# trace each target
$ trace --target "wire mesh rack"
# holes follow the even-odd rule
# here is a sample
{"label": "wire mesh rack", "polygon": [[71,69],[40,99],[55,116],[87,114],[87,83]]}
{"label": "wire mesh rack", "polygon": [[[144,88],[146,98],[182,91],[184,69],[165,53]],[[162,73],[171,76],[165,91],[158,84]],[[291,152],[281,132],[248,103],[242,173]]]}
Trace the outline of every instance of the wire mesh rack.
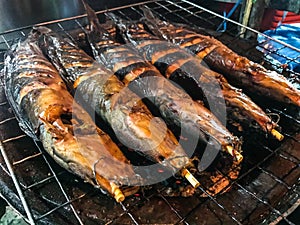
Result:
{"label": "wire mesh rack", "polygon": [[[58,166],[44,151],[40,143],[32,140],[21,131],[6,99],[4,92],[4,86],[0,84],[0,134],[1,138],[0,147],[0,176],[1,196],[7,200],[9,204],[22,214],[26,221],[32,224],[250,224],[269,223],[276,224],[282,221],[288,224],[295,224],[289,218],[289,214],[300,204],[299,197],[299,179],[300,171],[299,166],[300,158],[299,151],[300,147],[299,120],[289,109],[281,108],[268,108],[269,111],[279,114],[281,118],[280,124],[286,139],[283,143],[279,143],[275,140],[259,135],[244,134],[244,142],[243,147],[245,157],[239,177],[235,180],[231,180],[226,193],[218,196],[210,196],[206,191],[205,187],[200,187],[192,197],[173,196],[167,192],[175,186],[171,183],[164,182],[148,187],[143,187],[140,192],[128,198],[122,203],[117,203],[97,189],[90,186]],[[217,14],[191,2],[183,0],[173,1],[149,1],[110,9],[125,18],[131,20],[140,19],[141,13],[138,6],[142,4],[152,9],[163,18],[173,21],[214,30],[223,22],[224,18]],[[258,42],[251,42],[240,38],[241,25],[228,19],[229,25],[224,33],[210,32],[217,38],[234,50],[255,61],[273,67],[256,48]],[[83,28],[87,23],[85,15],[53,21],[37,25],[46,25],[53,29],[78,41]],[[0,70],[4,65],[4,55],[7,49],[20,38],[26,37],[32,26],[28,26],[5,32],[0,35]],[[299,76],[291,71],[287,71],[288,78],[295,83],[299,82]],[[258,32],[246,27],[249,32]],[[99,11],[97,15],[101,16],[104,11]],[[285,49],[291,47],[284,44]],[[203,193],[208,195],[202,198]]]}

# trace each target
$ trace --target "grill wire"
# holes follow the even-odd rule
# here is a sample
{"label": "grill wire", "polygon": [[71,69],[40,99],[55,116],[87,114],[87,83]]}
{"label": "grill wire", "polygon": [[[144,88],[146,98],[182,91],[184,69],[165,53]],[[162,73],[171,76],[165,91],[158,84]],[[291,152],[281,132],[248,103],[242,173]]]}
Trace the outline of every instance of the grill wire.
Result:
{"label": "grill wire", "polygon": [[[21,131],[5,97],[3,84],[0,84],[0,127],[1,143],[0,168],[0,185],[7,188],[1,189],[1,196],[23,215],[26,221],[32,224],[45,224],[49,223],[64,224],[145,224],[153,223],[170,224],[248,224],[268,223],[275,224],[282,220],[289,224],[295,224],[288,219],[288,215],[300,204],[299,197],[299,169],[300,155],[295,151],[300,141],[295,131],[283,126],[282,132],[287,138],[281,146],[274,140],[262,138],[249,145],[246,152],[242,170],[237,180],[232,180],[230,184],[231,190],[227,193],[216,197],[208,195],[207,199],[196,196],[187,198],[165,196],[166,185],[158,184],[147,188],[141,193],[126,199],[123,203],[119,204],[89,185],[84,183],[58,166],[44,151],[39,142],[34,142]],[[139,4],[147,5],[162,17],[173,21],[190,24],[206,28],[215,29],[222,23],[223,19],[217,15],[186,0],[176,1],[150,1],[126,6],[113,9],[116,13],[129,20],[140,18],[141,14],[138,8]],[[225,44],[253,60],[262,63],[264,58],[256,51],[256,43],[252,44],[246,42],[239,38],[239,25],[229,22],[226,33],[216,33],[217,37]],[[87,23],[85,15],[57,21],[53,21],[42,24],[73,38],[71,31],[77,28],[82,29]],[[25,27],[0,34],[0,69],[3,69],[3,58],[6,50],[19,39],[27,35],[32,27]],[[282,120],[299,130],[300,121],[284,109],[271,108],[271,112],[279,114]],[[289,71],[292,82],[299,82],[299,75]],[[237,39],[246,46],[242,50],[235,47]],[[206,189],[200,186],[198,191],[206,193]],[[266,66],[272,66],[270,62],[264,62]],[[10,127],[16,128],[11,131]]]}

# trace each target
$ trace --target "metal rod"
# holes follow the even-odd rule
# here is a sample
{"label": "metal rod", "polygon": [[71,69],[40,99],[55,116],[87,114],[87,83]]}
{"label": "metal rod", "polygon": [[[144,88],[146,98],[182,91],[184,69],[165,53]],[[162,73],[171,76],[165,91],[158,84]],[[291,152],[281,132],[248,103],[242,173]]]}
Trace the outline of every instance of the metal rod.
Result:
{"label": "metal rod", "polygon": [[170,208],[177,216],[181,221],[183,218],[184,217],[180,215],[180,214],[172,205],[163,195],[159,194],[159,195]]}
{"label": "metal rod", "polygon": [[[58,178],[58,177],[52,167],[44,154],[42,154],[43,159],[44,159],[47,165],[54,177],[58,185],[64,196],[67,201],[67,203],[70,203],[70,206],[73,213],[80,224],[83,225],[83,223],[75,209],[71,203],[71,202],[64,189],[61,183]],[[37,147],[41,153],[43,152],[42,151],[40,147],[37,142],[37,141],[34,140],[34,142]]]}
{"label": "metal rod", "polygon": [[1,104],[0,102],[0,106],[6,105],[8,102],[2,102]]}
{"label": "metal rod", "polygon": [[[17,31],[20,31],[25,29],[29,29],[33,27],[34,26],[44,26],[53,24],[61,22],[73,20],[83,18],[87,16],[87,14],[83,14],[81,15],[65,18],[60,19],[56,20],[53,20],[45,22],[34,24],[17,28],[8,30],[4,32],[1,33],[2,35],[5,34]],[[104,12],[120,10],[125,9],[127,8],[141,5],[151,3],[158,1],[163,1],[161,0],[150,0],[148,1],[140,2],[118,7],[113,8],[104,10],[97,11],[96,14],[104,13]]]}
{"label": "metal rod", "polygon": [[18,181],[17,177],[16,177],[9,159],[4,149],[2,142],[0,140],[0,147],[1,153],[5,162],[7,166],[7,168],[10,174],[17,191],[18,194],[22,203],[26,214],[28,218],[29,223],[33,225],[35,224],[33,216],[30,210],[26,200],[24,196]]}
{"label": "metal rod", "polygon": [[12,120],[16,119],[16,117],[12,117],[1,121],[0,124],[1,125]]}
{"label": "metal rod", "polygon": [[276,176],[272,173],[264,169],[260,166],[256,167],[259,169],[264,173],[271,177],[276,181],[284,186],[288,189],[289,189],[289,190],[293,188],[290,186],[285,182]]}
{"label": "metal rod", "polygon": [[[158,2],[155,3],[160,6],[162,8],[166,9],[169,13],[173,13],[173,11],[169,9],[165,6]],[[188,23],[190,23],[187,19],[183,17],[178,14],[175,15],[177,16],[183,20],[184,21]],[[206,22],[212,24],[210,25],[214,25],[212,22],[204,18],[200,18],[202,19],[206,21]],[[189,12],[190,14],[195,16],[196,17],[200,17],[194,14],[196,13],[193,13],[185,9],[185,11]],[[168,20],[161,14],[159,14],[160,16],[166,20]]]}
{"label": "metal rod", "polygon": [[35,183],[30,185],[25,188],[25,190],[28,190],[36,186],[43,184],[52,179],[54,179],[54,176],[49,176],[51,177],[48,177],[40,181],[36,182]]}
{"label": "metal rod", "polygon": [[278,210],[274,208],[271,204],[266,201],[263,200],[254,193],[250,191],[243,186],[238,183],[235,183],[238,187],[242,189],[247,193],[263,204],[267,206],[268,206],[269,209],[273,212],[280,216],[282,216],[284,220],[290,224],[294,224],[293,223],[289,223],[288,219],[286,219],[286,216],[285,216]]}
{"label": "metal rod", "polygon": [[[290,224],[291,224],[285,216],[280,211],[276,209],[271,205],[268,202],[264,201],[258,197],[257,198],[256,194],[251,192],[241,185],[240,185],[236,180],[231,183],[234,184],[235,184],[240,188],[244,190],[249,194],[262,203],[266,205],[275,213],[281,217],[287,222]],[[265,146],[265,148],[269,149],[271,152],[271,154],[266,157],[255,166],[251,168],[251,172],[252,171],[257,168],[262,170],[265,173],[272,177],[273,179],[282,184],[290,190],[292,188],[289,186],[283,181],[274,175],[269,173],[261,168],[260,165],[264,162],[268,160],[272,156],[280,150],[280,148],[278,148],[274,151],[272,151],[267,147]],[[239,179],[249,173],[250,170],[248,170],[247,173],[239,177]],[[264,146],[264,145],[260,144],[260,145]]]}
{"label": "metal rod", "polygon": [[121,202],[118,204],[120,204],[123,210],[131,219],[135,225],[139,225],[139,223],[137,221],[129,211],[128,213],[128,210],[125,205]]}
{"label": "metal rod", "polygon": [[5,166],[1,163],[0,162],[0,166],[5,173],[10,176],[10,174],[8,170],[7,171],[7,167],[6,169]]}
{"label": "metal rod", "polygon": [[4,42],[7,46],[9,49],[10,46],[7,41],[3,35],[1,35],[1,36],[4,41]]}
{"label": "metal rod", "polygon": [[5,143],[17,140],[22,138],[27,137],[27,135],[24,134],[14,137],[6,139],[1,141],[3,143]]}
{"label": "metal rod", "polygon": [[[53,175],[51,176],[50,176],[44,179],[34,183],[24,188],[24,190],[27,190],[39,185],[41,185],[52,179],[55,179]],[[59,175],[67,171],[63,171],[57,174],[58,175]]]}
{"label": "metal rod", "polygon": [[[235,184],[244,190],[249,194],[251,195],[257,200],[266,205],[281,218],[285,220],[289,224],[291,224],[286,217],[287,216],[283,213],[282,213],[276,209],[268,203],[262,200],[258,197],[256,197],[256,194],[248,190],[241,185],[239,184]],[[264,170],[259,166],[257,168],[261,169],[263,172],[270,176],[275,180],[283,185],[289,190],[293,189],[292,188],[286,184],[286,183],[282,181],[274,175]],[[221,171],[219,169],[218,171],[229,179],[231,180],[231,178],[229,177]],[[237,182],[233,181],[232,182],[231,186],[232,185]]]}
{"label": "metal rod", "polygon": [[228,216],[234,221],[238,224],[241,225],[242,225],[242,223],[232,215],[230,214],[232,213],[228,212],[228,210],[221,204],[212,196],[208,193],[200,186],[197,188],[199,189],[204,193],[206,194],[208,198],[212,200],[216,205],[224,211],[225,211]]}
{"label": "metal rod", "polygon": [[298,199],[296,203],[287,210],[287,211],[283,213],[283,216],[280,216],[275,220],[268,225],[277,225],[281,220],[285,218],[297,209],[300,205],[300,199]]}
{"label": "metal rod", "polygon": [[[79,199],[83,198],[83,197],[87,195],[85,193],[76,198],[70,201],[68,201],[64,203],[63,203],[56,207],[48,211],[39,217],[38,216],[37,220],[42,220],[40,219],[44,218],[57,210],[65,206],[70,204],[72,202]],[[79,221],[81,225],[82,224],[83,224],[81,220]]]}
{"label": "metal rod", "polygon": [[[297,48],[291,45],[277,39],[271,37],[254,29],[244,25],[231,19],[225,17],[219,14],[207,9],[189,1],[185,0],[181,0],[181,1],[194,6],[195,7],[207,12],[220,18],[228,21],[253,32],[257,34],[261,35],[269,39],[281,44],[294,50],[300,52],[300,49]],[[185,10],[184,8],[175,3],[168,0],[166,1],[170,3],[171,3]]]}
{"label": "metal rod", "polygon": [[29,156],[17,161],[13,162],[13,165],[16,165],[28,160],[36,157],[41,155],[43,154],[39,152],[39,153],[32,155]]}
{"label": "metal rod", "polygon": [[278,113],[281,115],[283,115],[289,119],[290,119],[296,122],[296,123],[300,124],[300,120],[298,120],[294,117],[290,115],[289,115],[282,111],[274,108],[271,110]]}

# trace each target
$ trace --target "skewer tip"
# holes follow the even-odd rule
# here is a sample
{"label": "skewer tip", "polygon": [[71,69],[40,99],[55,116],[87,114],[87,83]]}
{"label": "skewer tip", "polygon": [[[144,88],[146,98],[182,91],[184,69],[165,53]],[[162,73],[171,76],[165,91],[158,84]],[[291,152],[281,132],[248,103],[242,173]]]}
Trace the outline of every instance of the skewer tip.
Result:
{"label": "skewer tip", "polygon": [[111,184],[111,192],[113,196],[118,203],[124,201],[125,197],[123,193],[117,185],[113,184]]}
{"label": "skewer tip", "polygon": [[234,150],[233,146],[229,145],[225,147],[227,148],[226,149],[229,154],[234,157],[234,159],[238,162],[236,163],[240,163],[243,159],[243,158],[242,154],[237,151]]}
{"label": "skewer tip", "polygon": [[114,197],[115,199],[118,203],[124,201],[125,197],[121,190],[118,188],[117,187],[114,191]]}
{"label": "skewer tip", "polygon": [[190,171],[185,168],[182,170],[182,176],[184,176],[194,188],[197,188],[200,184],[198,180],[190,173]]}
{"label": "skewer tip", "polygon": [[239,152],[235,152],[235,158],[237,162],[237,163],[241,163],[241,162],[243,159],[242,153],[241,155]]}
{"label": "skewer tip", "polygon": [[272,128],[271,133],[277,140],[282,141],[284,138],[284,136],[278,131],[274,129],[273,130]]}

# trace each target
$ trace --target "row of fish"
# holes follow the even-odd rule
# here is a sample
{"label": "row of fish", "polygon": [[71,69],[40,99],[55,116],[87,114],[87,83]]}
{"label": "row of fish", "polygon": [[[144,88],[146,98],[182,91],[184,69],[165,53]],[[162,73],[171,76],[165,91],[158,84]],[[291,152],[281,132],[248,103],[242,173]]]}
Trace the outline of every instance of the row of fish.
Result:
{"label": "row of fish", "polygon": [[135,173],[129,162],[117,146],[108,135],[97,127],[87,112],[75,102],[57,71],[44,55],[38,45],[36,35],[31,34],[25,41],[14,46],[7,52],[5,60],[5,87],[6,95],[19,122],[21,127],[28,135],[41,141],[45,149],[54,160],[63,167],[81,177],[85,180],[95,185],[99,185],[113,196],[118,201],[122,201],[125,197],[118,185],[128,184],[126,183],[139,184],[139,178]]}
{"label": "row of fish", "polygon": [[[198,140],[207,145],[206,151],[198,165],[198,170],[202,170],[209,160],[213,161],[219,150],[233,157],[232,168],[238,168],[242,160],[241,141],[225,128],[226,115],[233,121],[249,126],[255,124],[264,132],[274,135],[279,141],[284,137],[277,131],[278,127],[251,99],[227,82],[223,75],[210,70],[202,65],[202,59],[196,58],[183,48],[187,47],[200,57],[211,60],[218,53],[219,57],[227,57],[217,48],[224,49],[215,39],[206,37],[203,45],[195,46],[201,36],[184,27],[180,27],[158,19],[147,8],[143,8],[148,27],[158,36],[153,35],[144,29],[144,24],[126,21],[109,13],[114,23],[109,27],[101,25],[93,10],[86,4],[90,25],[87,31],[87,36],[96,60],[80,49],[69,39],[63,38],[46,27],[36,27],[26,40],[13,46],[8,52],[5,59],[5,76],[6,94],[24,131],[31,136],[41,141],[46,150],[60,165],[91,183],[104,189],[119,202],[124,200],[126,193],[119,187],[123,185],[145,185],[144,177],[136,174],[134,166],[125,157],[121,151],[108,135],[98,128],[86,111],[74,101],[79,96],[90,107],[110,126],[120,142],[166,168],[172,176],[177,173],[188,179],[192,186],[197,187],[199,183],[188,170],[194,170],[195,166],[192,159]],[[249,62],[244,69],[241,62],[247,60],[239,56],[235,61],[229,60],[233,65],[224,64],[224,72],[234,70],[233,74],[250,73],[254,78],[246,74],[239,82],[249,84],[250,81],[244,81],[247,77],[255,81],[261,94],[273,97],[270,93],[275,93],[275,99],[299,107],[299,91],[295,90],[281,75],[276,76],[259,65]],[[194,146],[186,146],[178,140],[162,120],[155,117],[149,110],[152,106],[156,107],[166,124],[179,126],[190,142],[195,139]],[[125,45],[117,41],[115,25],[117,26],[124,40],[130,44]],[[231,171],[226,175],[228,179],[236,179],[238,173]],[[211,189],[210,194],[216,194],[221,191],[220,184]],[[146,105],[141,99],[147,97],[152,105]],[[270,90],[269,83],[279,85]],[[160,41],[160,37],[176,43]],[[74,94],[74,98],[67,92],[67,87]],[[235,57],[231,51],[228,57]],[[216,68],[220,67],[225,58]]]}
{"label": "row of fish", "polygon": [[284,104],[291,104],[300,107],[300,102],[299,91],[288,82],[285,77],[274,71],[267,70],[261,65],[253,62],[248,59],[237,54],[216,39],[208,36],[197,33],[194,29],[190,29],[183,25],[172,24],[157,18],[153,14],[148,8],[143,7],[147,25],[155,35],[171,42],[193,53],[200,59],[206,62],[210,67],[226,76],[231,84],[248,92],[264,96]]}

